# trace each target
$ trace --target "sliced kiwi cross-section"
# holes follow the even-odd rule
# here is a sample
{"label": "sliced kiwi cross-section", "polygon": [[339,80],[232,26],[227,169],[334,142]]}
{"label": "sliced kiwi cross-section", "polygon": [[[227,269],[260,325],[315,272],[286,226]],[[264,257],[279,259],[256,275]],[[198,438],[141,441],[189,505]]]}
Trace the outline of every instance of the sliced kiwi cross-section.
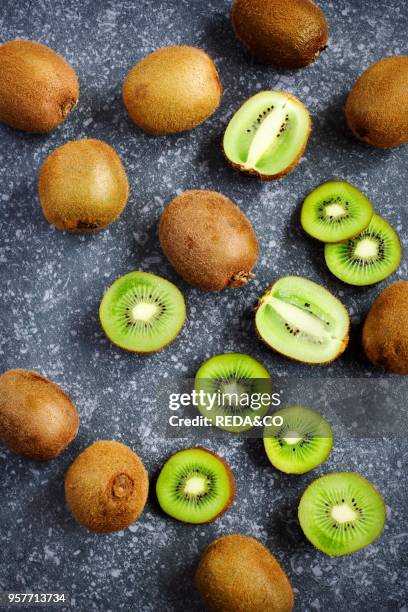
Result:
{"label": "sliced kiwi cross-section", "polygon": [[182,522],[198,524],[212,522],[227,510],[235,497],[235,480],[231,470],[224,460],[205,448],[196,447],[183,450],[176,453],[165,463],[158,477],[156,488],[157,497],[162,510],[172,517]]}
{"label": "sliced kiwi cross-section", "polygon": [[368,227],[355,237],[343,243],[325,245],[325,260],[330,271],[338,278],[344,282],[352,285],[363,286],[374,284],[388,277],[398,268],[401,258],[402,250],[398,235],[388,222],[378,215],[374,214]]}
{"label": "sliced kiwi cross-section", "polygon": [[302,496],[298,511],[301,527],[306,536],[315,547],[327,554],[333,556],[340,556],[354,552],[370,544],[379,537],[385,524],[386,512],[384,502],[381,496],[371,483],[357,474],[349,472],[328,474],[312,482]]}
{"label": "sliced kiwi cross-section", "polygon": [[224,137],[223,144],[224,152],[228,160],[233,166],[246,173],[257,176],[264,180],[276,179],[287,174],[295,167],[306,147],[311,127],[310,115],[304,105],[296,98],[290,94],[276,91],[263,91],[248,99],[234,115],[228,125]]}
{"label": "sliced kiwi cross-section", "polygon": [[301,213],[301,223],[304,230],[313,237],[327,243],[344,241],[358,234],[368,226],[373,215],[373,208],[371,203],[355,186],[343,181],[330,181],[321,185],[312,192],[304,201]]}
{"label": "sliced kiwi cross-section", "polygon": [[257,332],[260,337],[269,347],[282,354],[293,359],[307,363],[316,364],[323,364],[331,362],[343,353],[348,344],[349,318],[347,311],[341,302],[323,287],[305,278],[296,276],[288,276],[278,279],[261,298],[256,309],[255,322]]}
{"label": "sliced kiwi cross-section", "polygon": [[105,294],[100,305],[100,317],[102,326],[109,339],[118,346],[131,352],[146,353],[158,351],[171,342],[178,334],[184,325],[186,310],[183,296],[177,287],[165,279],[156,275],[144,272],[135,271],[124,276],[115,281]]}

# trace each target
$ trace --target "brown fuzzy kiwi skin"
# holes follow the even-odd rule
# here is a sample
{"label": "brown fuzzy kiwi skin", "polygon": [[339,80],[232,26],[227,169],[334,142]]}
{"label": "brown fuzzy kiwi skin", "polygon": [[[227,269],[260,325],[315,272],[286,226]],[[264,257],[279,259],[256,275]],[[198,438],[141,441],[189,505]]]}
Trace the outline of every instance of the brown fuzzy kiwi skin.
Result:
{"label": "brown fuzzy kiwi skin", "polygon": [[192,129],[203,122],[214,113],[221,101],[222,87],[215,65],[209,56],[200,49],[188,46],[171,46],[158,49],[138,62],[129,72],[123,83],[123,102],[132,121],[147,133],[158,136],[178,133]]}
{"label": "brown fuzzy kiwi skin", "polygon": [[65,493],[67,502],[75,518],[79,524],[91,531],[98,533],[108,533],[124,529],[138,519],[142,512],[147,500],[149,484],[146,470],[141,460],[130,448],[119,442],[108,440],[99,440],[88,447],[76,458],[69,468],[65,476]]}
{"label": "brown fuzzy kiwi skin", "polygon": [[229,534],[221,537],[211,543],[204,552],[199,562],[195,576],[195,583],[208,610],[212,612],[290,612],[294,609],[294,593],[288,577],[274,556],[256,539],[241,534]]}
{"label": "brown fuzzy kiwi skin", "polygon": [[362,337],[362,343],[366,356],[373,365],[383,368],[390,372],[401,375],[408,375],[408,322],[407,318],[408,306],[408,280],[403,280],[387,287],[377,298],[371,307],[365,320]]}
{"label": "brown fuzzy kiwi skin", "polygon": [[[277,281],[274,281],[268,288],[258,301],[254,309],[254,323],[256,335],[269,349],[286,358],[298,363],[305,363],[311,366],[325,366],[329,365],[339,358],[345,351],[349,343],[350,322],[349,315],[348,318],[348,327],[344,338],[337,354],[331,359],[326,361],[313,363],[305,362],[289,355],[278,352],[275,348],[268,344],[259,332],[256,326],[255,317],[257,311],[271,292],[274,285]],[[349,313],[343,303],[337,298],[336,298],[342,305],[347,314]],[[328,290],[323,287],[321,288],[328,292]],[[281,280],[282,277],[276,280]],[[284,278],[290,278],[289,276]]]}
{"label": "brown fuzzy kiwi skin", "polygon": [[0,439],[10,448],[17,453],[31,459],[41,461],[47,461],[56,457],[61,454],[76,436],[79,428],[79,417],[76,408],[66,393],[55,383],[34,371],[22,369],[15,369],[7,371],[0,376]]}
{"label": "brown fuzzy kiwi skin", "polygon": [[128,200],[129,186],[126,172],[120,159],[114,149],[104,142],[96,139],[83,139],[69,142],[54,150],[47,158],[41,167],[38,184],[39,198],[43,213],[48,222],[59,229],[74,232],[89,233],[103,229],[117,219],[122,212]]}
{"label": "brown fuzzy kiwi skin", "polygon": [[79,98],[79,84],[77,76],[73,68],[65,59],[48,47],[35,41],[20,39],[16,39],[5,43],[0,46],[0,121],[16,129],[32,133],[47,133],[51,131],[64,121],[77,103]]}
{"label": "brown fuzzy kiwi skin", "polygon": [[261,61],[282,69],[297,69],[311,64],[327,46],[328,40],[328,26],[326,18],[320,7],[310,0],[234,0],[231,15],[232,25],[238,39]]}
{"label": "brown fuzzy kiwi skin", "polygon": [[345,109],[348,126],[356,137],[374,147],[383,148],[397,147],[408,141],[408,55],[386,57],[368,67],[356,81],[347,98]]}
{"label": "brown fuzzy kiwi skin", "polygon": [[159,236],[162,249],[172,265],[185,281],[194,286],[207,291],[219,291],[229,287],[243,287],[253,275],[251,271],[255,264],[258,256],[258,242],[254,231],[248,219],[238,207],[227,197],[217,192],[202,190],[191,190],[183,193],[171,201],[162,214],[159,226]]}

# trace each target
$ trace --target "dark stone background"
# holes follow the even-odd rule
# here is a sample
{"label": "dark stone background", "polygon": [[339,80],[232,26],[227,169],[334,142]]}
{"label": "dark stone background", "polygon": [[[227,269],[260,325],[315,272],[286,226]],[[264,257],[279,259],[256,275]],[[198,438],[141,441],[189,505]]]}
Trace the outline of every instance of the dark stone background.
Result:
{"label": "dark stone background", "polygon": [[[406,176],[408,149],[374,150],[354,140],[345,124],[343,109],[346,93],[362,70],[382,56],[406,52],[408,13],[406,0],[320,0],[331,27],[330,47],[315,64],[300,71],[281,73],[255,62],[236,40],[230,28],[228,0],[107,1],[77,0],[0,0],[0,41],[23,36],[44,42],[66,57],[77,70],[81,84],[81,101],[67,122],[49,136],[29,136],[0,126],[1,370],[20,366],[38,370],[64,386],[78,406],[82,421],[78,438],[61,457],[47,465],[26,461],[0,447],[0,590],[69,591],[73,609],[84,611],[166,611],[203,609],[191,580],[200,553],[216,536],[237,531],[260,538],[274,552],[290,576],[297,593],[297,610],[407,610],[407,489],[408,443],[404,439],[338,440],[331,456],[321,468],[300,478],[279,474],[268,464],[260,440],[212,439],[208,446],[228,459],[237,477],[237,501],[225,516],[210,526],[185,526],[163,515],[152,496],[141,519],[126,531],[101,538],[78,527],[64,503],[63,474],[76,455],[93,440],[113,437],[131,446],[147,464],[152,484],[165,458],[186,441],[164,439],[159,430],[158,380],[162,377],[193,376],[202,361],[213,354],[230,351],[247,352],[262,361],[273,376],[315,376],[318,388],[327,377],[344,378],[345,389],[350,387],[349,377],[379,375],[365,360],[360,347],[360,325],[371,302],[388,283],[407,276],[406,258],[393,278],[370,288],[352,288],[335,279],[324,266],[321,246],[305,236],[299,225],[299,207],[304,197],[318,184],[332,178],[347,179],[361,188],[398,231],[406,246]],[[162,256],[157,239],[157,222],[164,205],[177,193],[190,188],[217,189],[229,196],[246,212],[258,234],[261,249],[256,280],[243,289],[208,295],[185,285]],[[121,82],[132,64],[159,46],[186,43],[204,48],[215,60],[225,89],[221,107],[206,123],[189,133],[167,138],[147,137],[128,120],[121,101]],[[45,222],[39,207],[36,188],[38,170],[49,153],[68,139],[98,137],[113,145],[122,157],[131,183],[131,198],[120,220],[101,234],[89,236],[69,235],[56,231]],[[346,354],[330,367],[317,369],[292,363],[269,352],[255,337],[251,321],[251,305],[275,277],[297,272],[324,284],[344,301],[352,316],[352,341]],[[264,185],[234,173],[224,161],[219,142],[228,119],[246,97],[269,87],[294,92],[312,113],[313,131],[306,154],[293,174],[280,181]],[[383,493],[388,509],[388,523],[379,542],[354,555],[334,560],[315,551],[302,536],[295,515],[301,492],[317,475],[338,470],[355,470],[371,480]],[[161,354],[146,358],[129,355],[110,346],[98,323],[98,305],[105,289],[117,277],[133,269],[149,270],[173,280],[185,293],[189,319],[179,338]]]}

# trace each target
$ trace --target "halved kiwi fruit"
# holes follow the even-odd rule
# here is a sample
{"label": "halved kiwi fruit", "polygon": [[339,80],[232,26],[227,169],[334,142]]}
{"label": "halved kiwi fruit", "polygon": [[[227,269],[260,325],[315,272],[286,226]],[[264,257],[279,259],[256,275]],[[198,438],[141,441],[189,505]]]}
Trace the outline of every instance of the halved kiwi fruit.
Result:
{"label": "halved kiwi fruit", "polygon": [[[211,423],[224,430],[232,432],[242,432],[250,429],[253,425],[255,417],[262,418],[269,409],[270,401],[260,406],[260,395],[265,394],[271,395],[272,385],[269,373],[258,361],[248,355],[236,353],[229,353],[214,356],[203,363],[197,372],[195,380],[195,388],[198,393],[202,392],[218,399],[214,405],[207,399],[199,403],[198,409],[202,415],[207,417]],[[240,421],[237,425],[227,423],[229,418]]]}
{"label": "halved kiwi fruit", "polygon": [[267,456],[274,467],[283,472],[290,474],[303,474],[315,468],[325,461],[331,451],[333,444],[333,434],[330,426],[326,419],[316,412],[310,409],[298,406],[281,409],[273,415],[282,417],[283,421],[281,426],[271,424],[264,428],[264,444]]}
{"label": "halved kiwi fruit", "polygon": [[374,284],[388,277],[398,268],[401,259],[402,251],[401,245],[398,235],[388,222],[378,215],[374,214],[368,227],[355,237],[346,242],[335,244],[325,244],[325,260],[329,270],[338,278],[349,285],[364,286]]}
{"label": "halved kiwi fruit", "polygon": [[232,166],[248,174],[256,176],[264,180],[270,180],[277,179],[289,173],[296,166],[306,147],[311,128],[311,122],[308,110],[297,98],[290,94],[277,91],[262,91],[247,100],[233,116],[226,129],[223,141],[224,154]]}
{"label": "halved kiwi fruit", "polygon": [[331,181],[321,185],[308,195],[303,204],[301,214],[301,223],[304,230],[313,237],[326,243],[334,243],[350,239],[358,234],[368,226],[373,215],[373,208],[371,202],[356,188],[348,182],[340,181]]}
{"label": "halved kiwi fruit", "polygon": [[296,276],[286,276],[276,281],[260,299],[256,310],[255,323],[257,334],[269,347],[281,354],[293,359],[306,363],[323,365],[332,361],[341,355],[347,347],[349,336],[349,317],[346,309],[343,304],[322,286],[302,277]]}
{"label": "halved kiwi fruit", "polygon": [[100,307],[100,318],[102,326],[108,338],[119,347],[132,352],[149,353],[161,350],[176,337],[184,325],[186,312],[183,295],[175,285],[160,276],[144,272],[135,271],[125,275],[114,282],[109,288],[102,299]]}
{"label": "halved kiwi fruit", "polygon": [[298,515],[303,532],[313,545],[324,553],[333,556],[340,556],[352,553],[365,547],[378,538],[384,527],[386,516],[385,504],[381,496],[371,483],[356,473],[344,472],[328,474],[312,482],[304,493],[299,504]]}
{"label": "halved kiwi fruit", "polygon": [[235,495],[235,480],[231,470],[224,460],[205,448],[196,447],[183,450],[176,453],[166,462],[161,471],[157,481],[156,490],[158,501],[162,509],[170,516],[182,522],[198,524],[212,522],[226,511],[232,503]]}

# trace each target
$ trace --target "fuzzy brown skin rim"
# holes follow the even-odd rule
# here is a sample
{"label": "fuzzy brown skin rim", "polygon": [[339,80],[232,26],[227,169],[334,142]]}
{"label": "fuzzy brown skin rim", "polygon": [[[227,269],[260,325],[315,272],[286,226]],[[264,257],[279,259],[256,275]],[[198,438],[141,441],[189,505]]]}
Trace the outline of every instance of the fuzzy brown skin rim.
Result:
{"label": "fuzzy brown skin rim", "polygon": [[381,149],[385,149],[396,148],[402,146],[408,142],[408,137],[400,142],[396,142],[392,144],[376,141],[371,140],[369,134],[366,136],[361,136],[358,131],[352,123],[352,119],[348,116],[346,111],[347,124],[353,135],[362,142],[370,146]]}

